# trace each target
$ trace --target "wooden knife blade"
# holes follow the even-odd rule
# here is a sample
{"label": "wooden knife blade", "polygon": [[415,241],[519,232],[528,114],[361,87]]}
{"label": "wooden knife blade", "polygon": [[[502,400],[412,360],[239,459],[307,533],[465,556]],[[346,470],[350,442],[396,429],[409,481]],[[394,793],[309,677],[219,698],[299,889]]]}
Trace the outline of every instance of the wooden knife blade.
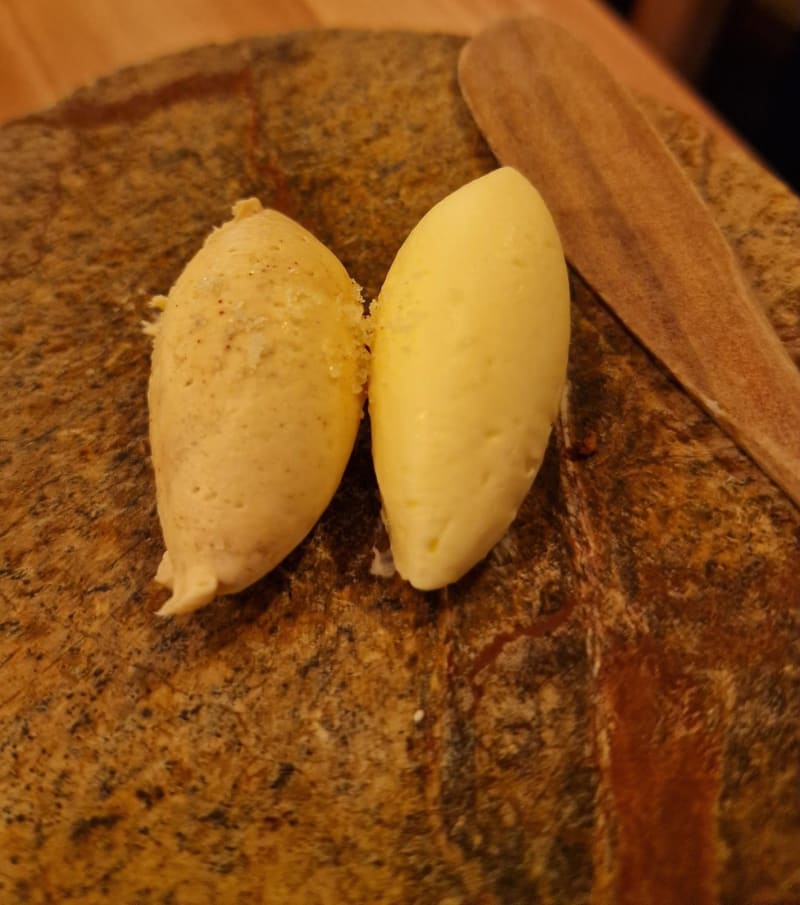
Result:
{"label": "wooden knife blade", "polygon": [[553,214],[569,261],[624,323],[709,414],[800,507],[800,373],[756,300],[752,296],[730,249],[698,193],[628,93],[586,47],[561,28],[540,18],[502,20],[470,39],[460,54],[458,75],[463,96],[497,159],[522,171],[539,190]]}

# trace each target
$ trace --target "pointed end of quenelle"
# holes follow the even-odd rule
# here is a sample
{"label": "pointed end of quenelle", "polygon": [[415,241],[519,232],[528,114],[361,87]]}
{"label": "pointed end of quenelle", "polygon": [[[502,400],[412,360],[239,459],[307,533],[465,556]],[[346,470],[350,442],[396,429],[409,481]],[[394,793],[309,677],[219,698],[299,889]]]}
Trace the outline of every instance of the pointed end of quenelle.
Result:
{"label": "pointed end of quenelle", "polygon": [[197,566],[187,571],[174,574],[168,553],[166,553],[155,577],[156,581],[172,589],[173,593],[155,615],[163,617],[188,614],[210,603],[218,595],[219,581],[216,575],[207,567]]}

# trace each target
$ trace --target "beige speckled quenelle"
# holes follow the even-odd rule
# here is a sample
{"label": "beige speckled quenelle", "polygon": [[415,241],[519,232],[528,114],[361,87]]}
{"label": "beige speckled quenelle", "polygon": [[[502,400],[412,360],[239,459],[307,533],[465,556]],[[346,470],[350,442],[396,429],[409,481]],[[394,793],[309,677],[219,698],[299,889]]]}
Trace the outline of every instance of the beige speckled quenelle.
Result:
{"label": "beige speckled quenelle", "polygon": [[163,615],[184,614],[205,605],[218,595],[239,592],[275,567],[307,535],[332,498],[351,454],[360,420],[366,376],[365,332],[360,293],[335,255],[297,223],[253,198],[235,204],[232,219],[212,232],[178,278],[168,297],[157,300],[164,313],[150,326],[155,335],[149,391],[150,432],[160,520],[167,548],[155,578],[173,592],[159,612]]}

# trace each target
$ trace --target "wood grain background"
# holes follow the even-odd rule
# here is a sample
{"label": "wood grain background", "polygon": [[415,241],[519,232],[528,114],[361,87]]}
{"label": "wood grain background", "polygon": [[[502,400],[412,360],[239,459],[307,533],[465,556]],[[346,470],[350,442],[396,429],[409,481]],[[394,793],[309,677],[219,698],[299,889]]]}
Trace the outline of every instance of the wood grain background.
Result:
{"label": "wood grain background", "polygon": [[502,16],[527,14],[542,15],[560,23],[586,42],[623,82],[643,93],[689,113],[731,142],[739,141],[733,133],[617,16],[598,0],[406,0],[401,4],[356,0],[107,0],[0,0],[0,122],[49,105],[76,87],[116,69],[196,45],[229,41],[245,36],[314,27],[357,27],[471,33]]}

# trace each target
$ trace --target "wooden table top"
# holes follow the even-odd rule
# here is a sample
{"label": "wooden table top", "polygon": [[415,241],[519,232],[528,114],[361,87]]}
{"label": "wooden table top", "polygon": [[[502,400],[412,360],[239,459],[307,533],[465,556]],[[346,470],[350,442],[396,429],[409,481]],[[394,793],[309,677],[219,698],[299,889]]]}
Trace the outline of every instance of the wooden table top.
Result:
{"label": "wooden table top", "polygon": [[119,68],[196,45],[225,42],[246,36],[305,28],[341,26],[472,33],[499,17],[533,13],[558,21],[587,43],[624,84],[688,113],[735,144],[740,140],[665,63],[661,62],[617,15],[598,0],[407,0],[401,5],[355,0],[234,0],[88,0],[0,0],[0,123],[50,105],[73,89]]}

